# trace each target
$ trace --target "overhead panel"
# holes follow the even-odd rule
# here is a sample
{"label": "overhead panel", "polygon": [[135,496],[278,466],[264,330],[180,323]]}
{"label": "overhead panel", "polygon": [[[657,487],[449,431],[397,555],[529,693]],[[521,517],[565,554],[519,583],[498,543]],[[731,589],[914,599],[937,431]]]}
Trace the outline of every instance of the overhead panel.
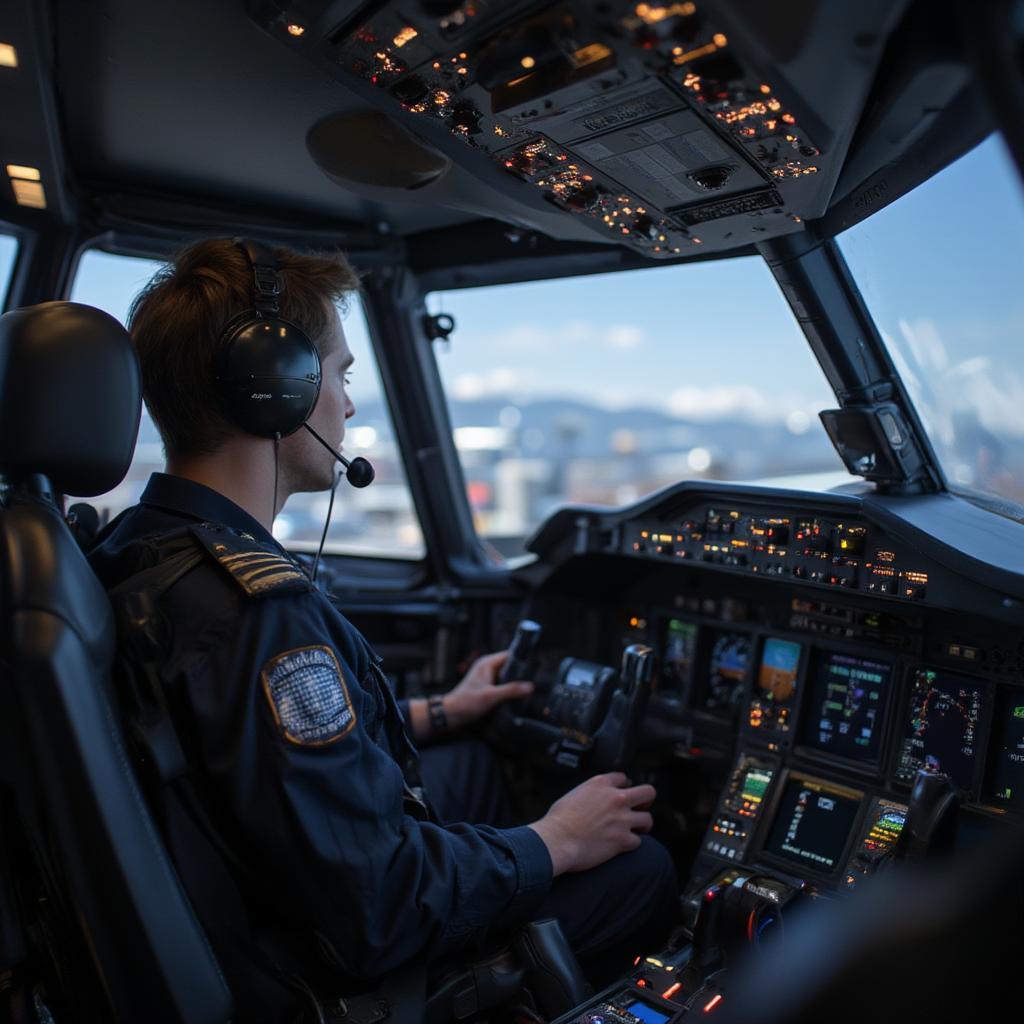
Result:
{"label": "overhead panel", "polygon": [[[529,223],[529,210],[547,202],[600,237],[653,258],[674,258],[698,248],[727,249],[802,229],[804,220],[822,215],[843,154],[828,152],[824,145],[843,133],[828,130],[790,82],[777,84],[766,50],[734,43],[728,24],[728,5],[711,3],[550,3],[468,0],[460,5],[398,2],[369,5],[373,15],[329,21],[335,6],[290,8],[263,21],[265,28],[330,69],[340,81],[361,80],[376,92],[380,105],[409,122],[447,130],[447,141],[465,149],[465,165],[515,179],[520,187],[509,219]],[[802,4],[803,17],[812,17],[814,5]]]}

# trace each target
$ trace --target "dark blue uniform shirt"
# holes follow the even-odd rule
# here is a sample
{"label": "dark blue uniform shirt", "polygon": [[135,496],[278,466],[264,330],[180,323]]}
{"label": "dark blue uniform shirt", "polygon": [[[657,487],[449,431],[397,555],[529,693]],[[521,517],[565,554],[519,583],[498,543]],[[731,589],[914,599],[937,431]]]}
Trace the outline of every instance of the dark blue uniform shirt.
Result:
{"label": "dark blue uniform shirt", "polygon": [[531,919],[551,886],[551,861],[542,840],[528,827],[505,829],[469,824],[439,825],[412,802],[403,767],[414,754],[390,688],[365,640],[320,590],[310,585],[274,538],[246,512],[214,490],[182,478],[154,473],[138,505],[121,516],[105,533],[89,559],[108,590],[152,562],[160,536],[190,530],[205,553],[199,564],[172,587],[163,602],[173,628],[173,643],[161,674],[196,769],[265,886],[267,898],[279,912],[315,928],[333,944],[350,976],[374,978],[412,959],[438,959],[496,929]]}

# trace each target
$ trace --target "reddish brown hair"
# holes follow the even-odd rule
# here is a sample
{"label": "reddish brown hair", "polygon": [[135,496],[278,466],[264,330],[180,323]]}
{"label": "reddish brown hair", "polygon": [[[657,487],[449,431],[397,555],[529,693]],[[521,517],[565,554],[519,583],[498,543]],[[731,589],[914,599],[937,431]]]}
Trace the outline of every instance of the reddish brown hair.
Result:
{"label": "reddish brown hair", "polygon": [[[160,434],[168,457],[214,453],[234,431],[227,416],[214,379],[214,365],[221,333],[230,319],[253,305],[253,271],[244,253],[229,239],[212,239],[191,244],[163,267],[133,301],[128,321],[141,365],[144,399]],[[322,353],[333,307],[359,288],[358,276],[343,255],[313,255],[274,247],[281,280],[280,316],[300,326]]]}

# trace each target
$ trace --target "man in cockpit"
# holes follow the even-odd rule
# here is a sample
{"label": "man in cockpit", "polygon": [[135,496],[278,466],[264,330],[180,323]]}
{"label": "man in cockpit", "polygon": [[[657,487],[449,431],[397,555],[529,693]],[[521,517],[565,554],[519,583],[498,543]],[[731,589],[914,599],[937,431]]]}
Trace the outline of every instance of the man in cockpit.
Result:
{"label": "man in cockpit", "polygon": [[[140,360],[146,404],[164,442],[167,472],[153,474],[139,502],[105,529],[90,561],[109,589],[165,558],[167,538],[189,538],[203,558],[161,597],[172,638],[160,675],[172,713],[219,848],[229,850],[244,909],[227,897],[197,907],[235,990],[240,1019],[275,1019],[276,988],[252,978],[263,965],[288,974],[287,956],[267,949],[263,936],[299,927],[312,931],[348,981],[375,979],[407,963],[442,963],[470,955],[527,920],[555,916],[585,964],[624,953],[624,944],[656,941],[678,905],[675,873],[667,852],[648,836],[653,789],[616,774],[593,777],[564,796],[539,820],[513,828],[501,821],[493,791],[475,778],[450,778],[421,792],[416,743],[477,723],[500,703],[528,692],[529,683],[495,684],[505,654],[481,657],[438,706],[412,699],[403,717],[372,648],[270,534],[273,521],[290,494],[331,488],[336,460],[306,429],[275,440],[252,435],[238,423],[220,381],[225,327],[255,304],[253,252],[229,240],[210,240],[187,247],[134,301],[129,323]],[[337,451],[355,410],[345,391],[352,360],[336,308],[359,284],[347,261],[275,249],[279,316],[304,332],[318,351],[323,378],[308,424]],[[246,932],[267,918],[275,924],[256,942]],[[430,807],[432,790],[438,795],[443,819]]]}

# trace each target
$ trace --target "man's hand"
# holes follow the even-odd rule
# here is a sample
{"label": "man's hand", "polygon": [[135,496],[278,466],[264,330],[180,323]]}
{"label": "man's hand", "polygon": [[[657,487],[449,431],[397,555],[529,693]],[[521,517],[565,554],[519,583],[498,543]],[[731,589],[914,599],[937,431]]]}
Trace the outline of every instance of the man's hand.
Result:
{"label": "man's hand", "polygon": [[502,684],[497,684],[497,678],[509,655],[508,650],[480,657],[474,662],[465,676],[444,698],[444,708],[450,727],[456,729],[478,720],[507,700],[528,697],[533,691],[533,683],[526,681],[512,681]]}
{"label": "man's hand", "polygon": [[569,872],[586,870],[601,864],[620,853],[635,849],[640,845],[640,833],[647,833],[652,827],[652,816],[645,809],[656,797],[655,788],[649,785],[630,786],[628,778],[620,771],[593,777],[575,788],[555,802],[544,817],[530,826],[543,840],[551,857],[554,877]]}
{"label": "man's hand", "polygon": [[[533,692],[533,682],[513,681],[499,685],[496,680],[509,655],[507,650],[478,658],[458,685],[443,697],[443,706],[449,729],[457,729],[480,719],[504,701],[525,697]],[[426,699],[417,698],[410,701],[408,705],[410,724],[414,739],[420,743],[433,737]]]}

